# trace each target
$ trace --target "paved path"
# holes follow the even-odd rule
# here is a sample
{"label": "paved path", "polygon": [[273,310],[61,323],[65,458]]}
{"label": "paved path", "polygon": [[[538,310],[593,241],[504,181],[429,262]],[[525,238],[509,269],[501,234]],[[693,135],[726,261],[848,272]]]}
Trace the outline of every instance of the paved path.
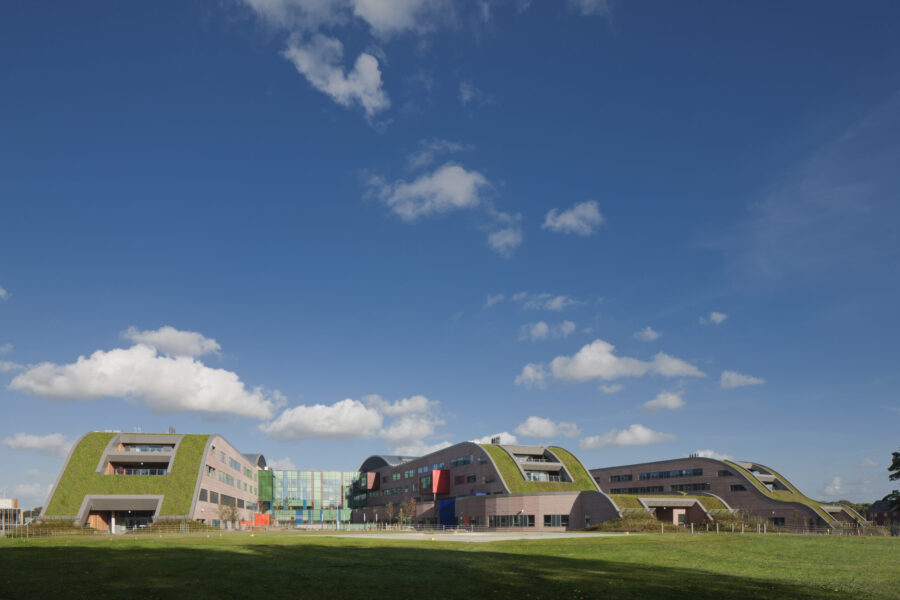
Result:
{"label": "paved path", "polygon": [[352,538],[383,539],[401,541],[444,541],[476,543],[521,540],[578,539],[608,537],[627,535],[623,533],[576,533],[554,532],[541,533],[537,532],[462,532],[458,533],[422,532],[368,533],[361,532],[354,534],[335,534],[335,537]]}

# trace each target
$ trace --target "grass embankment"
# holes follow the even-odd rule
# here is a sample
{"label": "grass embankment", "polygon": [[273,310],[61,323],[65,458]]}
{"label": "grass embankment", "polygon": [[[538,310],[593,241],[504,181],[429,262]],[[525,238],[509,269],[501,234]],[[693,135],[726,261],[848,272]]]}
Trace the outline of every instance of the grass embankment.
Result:
{"label": "grass embankment", "polygon": [[496,445],[486,444],[481,444],[482,448],[490,455],[497,467],[500,475],[504,480],[511,494],[537,493],[544,492],[596,491],[596,488],[589,474],[568,451],[557,447],[549,448],[563,463],[573,478],[573,482],[551,482],[529,481],[525,480],[514,460],[504,449]]}
{"label": "grass embankment", "polygon": [[133,475],[126,476],[106,475],[95,473],[103,451],[116,433],[94,432],[84,436],[73,451],[63,474],[47,508],[46,516],[72,516],[76,515],[86,494],[165,494],[159,516],[171,516],[188,515],[204,449],[209,435],[183,435],[169,473],[165,476]]}
{"label": "grass embankment", "polygon": [[340,599],[365,597],[470,599],[475,598],[560,598],[821,599],[896,599],[896,562],[900,540],[890,538],[724,535],[670,536],[648,535],[487,543],[419,542],[310,535],[258,535],[203,535],[157,538],[99,537],[40,540],[0,540],[0,598],[202,598],[219,599],[241,595]]}
{"label": "grass embankment", "polygon": [[733,461],[725,460],[725,463],[736,470],[743,476],[758,490],[768,497],[775,500],[785,502],[796,502],[810,507],[827,523],[833,523],[835,519],[820,507],[825,503],[818,502],[805,496],[785,478],[767,467],[763,467],[777,478],[790,489],[790,491],[778,490],[771,490],[764,484],[757,479],[752,473]]}

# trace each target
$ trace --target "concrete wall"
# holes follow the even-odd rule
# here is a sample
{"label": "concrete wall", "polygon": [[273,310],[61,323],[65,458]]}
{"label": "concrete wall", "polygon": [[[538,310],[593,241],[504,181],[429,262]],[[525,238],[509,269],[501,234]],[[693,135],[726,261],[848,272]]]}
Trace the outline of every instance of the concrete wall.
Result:
{"label": "concrete wall", "polygon": [[[258,467],[250,462],[221,436],[213,435],[201,464],[200,487],[207,490],[207,499],[209,491],[242,499],[246,502],[256,503],[258,498]],[[201,501],[197,500],[192,517],[192,519],[203,520],[209,525],[213,520],[221,520],[219,513],[219,506],[209,501]],[[241,489],[218,479],[220,470],[234,477],[236,482],[241,481]],[[250,509],[238,509],[240,520],[252,521],[255,511]],[[240,472],[230,466],[228,458],[235,459],[241,466]],[[211,466],[217,470],[213,476],[207,475],[206,465]],[[250,470],[254,477],[249,478],[242,472],[245,468]],[[224,463],[220,461],[220,451],[225,451],[226,459]],[[245,492],[243,483],[248,483],[248,488]]]}

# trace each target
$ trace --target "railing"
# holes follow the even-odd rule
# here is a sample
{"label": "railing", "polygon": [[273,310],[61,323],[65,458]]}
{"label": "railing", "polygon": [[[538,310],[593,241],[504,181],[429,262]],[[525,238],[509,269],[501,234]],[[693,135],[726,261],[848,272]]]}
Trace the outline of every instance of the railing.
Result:
{"label": "railing", "polygon": [[156,476],[163,475],[167,475],[167,469],[143,468],[130,468],[116,467],[113,474],[118,475],[152,475]]}
{"label": "railing", "polygon": [[548,463],[556,463],[559,461],[542,458],[537,458],[528,456],[526,457],[517,456],[516,459],[519,462],[525,462]]}
{"label": "railing", "polygon": [[123,450],[124,452],[133,453],[172,453],[175,449],[172,447],[161,447],[139,446],[125,446]]}

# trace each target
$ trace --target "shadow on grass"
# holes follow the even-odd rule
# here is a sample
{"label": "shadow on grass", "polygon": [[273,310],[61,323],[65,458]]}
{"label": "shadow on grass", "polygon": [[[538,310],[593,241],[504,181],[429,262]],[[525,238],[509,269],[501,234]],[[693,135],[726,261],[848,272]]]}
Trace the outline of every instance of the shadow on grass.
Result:
{"label": "shadow on grass", "polygon": [[117,541],[85,543],[75,539],[65,545],[22,545],[0,548],[0,600],[19,598],[102,598],[283,599],[304,598],[353,599],[512,598],[780,598],[803,599],[839,596],[831,591],[759,579],[730,576],[703,571],[578,558],[499,552],[470,547],[465,549],[431,546],[362,545],[309,541],[301,544],[252,542],[212,543],[167,541],[163,539],[126,544]]}

